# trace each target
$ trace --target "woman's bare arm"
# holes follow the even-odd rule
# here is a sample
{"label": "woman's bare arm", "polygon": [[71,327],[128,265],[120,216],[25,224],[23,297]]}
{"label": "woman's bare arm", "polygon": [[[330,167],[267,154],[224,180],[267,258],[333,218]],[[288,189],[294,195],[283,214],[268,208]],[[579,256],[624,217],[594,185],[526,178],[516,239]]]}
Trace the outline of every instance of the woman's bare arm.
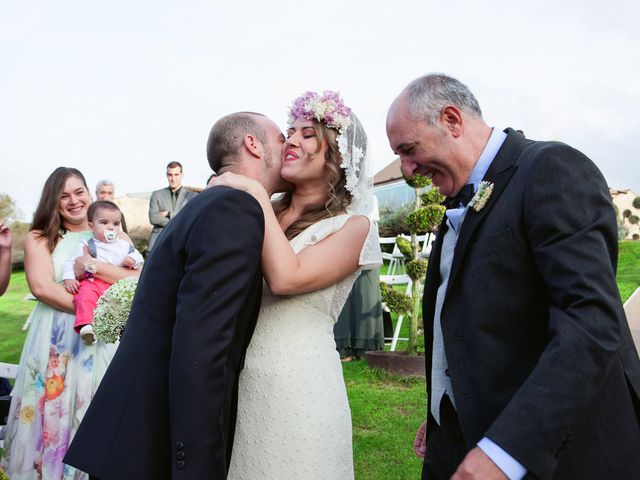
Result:
{"label": "woman's bare arm", "polygon": [[269,196],[262,186],[256,181],[234,174],[226,173],[216,179],[216,183],[242,189],[255,197],[262,207],[265,218],[265,234],[262,257],[263,273],[272,293],[279,295],[302,293],[321,289],[340,281],[358,268],[360,254],[370,227],[369,220],[363,216],[355,216],[347,220],[343,228],[316,244],[307,247],[298,254],[294,252],[280,226],[272,208]]}
{"label": "woman's bare arm", "polygon": [[48,249],[46,240],[38,237],[36,232],[32,231],[25,237],[24,244],[24,250],[25,256],[24,260],[26,277],[30,289],[33,295],[40,301],[49,305],[54,308],[74,314],[73,296],[67,292],[64,286],[55,281],[55,274],[51,254]]}

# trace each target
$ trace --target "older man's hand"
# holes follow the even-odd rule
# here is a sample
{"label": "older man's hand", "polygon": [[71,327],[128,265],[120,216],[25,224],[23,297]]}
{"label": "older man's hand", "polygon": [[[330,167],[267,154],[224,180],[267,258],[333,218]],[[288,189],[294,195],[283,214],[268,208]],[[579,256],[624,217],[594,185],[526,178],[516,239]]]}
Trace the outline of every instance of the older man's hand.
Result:
{"label": "older man's hand", "polygon": [[426,428],[427,420],[425,420],[420,426],[417,431],[413,446],[414,452],[419,458],[424,458],[426,450]]}
{"label": "older man's hand", "polygon": [[450,480],[508,480],[508,478],[486,454],[480,448],[475,447],[468,453]]}

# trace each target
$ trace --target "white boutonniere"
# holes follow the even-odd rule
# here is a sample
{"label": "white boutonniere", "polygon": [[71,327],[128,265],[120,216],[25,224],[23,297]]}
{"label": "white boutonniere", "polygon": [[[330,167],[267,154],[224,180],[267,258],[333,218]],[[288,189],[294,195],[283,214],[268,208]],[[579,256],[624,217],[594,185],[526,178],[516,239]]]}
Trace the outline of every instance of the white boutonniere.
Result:
{"label": "white boutonniere", "polygon": [[494,183],[486,181],[482,181],[479,185],[477,191],[470,201],[468,206],[478,212],[485,206],[493,191]]}

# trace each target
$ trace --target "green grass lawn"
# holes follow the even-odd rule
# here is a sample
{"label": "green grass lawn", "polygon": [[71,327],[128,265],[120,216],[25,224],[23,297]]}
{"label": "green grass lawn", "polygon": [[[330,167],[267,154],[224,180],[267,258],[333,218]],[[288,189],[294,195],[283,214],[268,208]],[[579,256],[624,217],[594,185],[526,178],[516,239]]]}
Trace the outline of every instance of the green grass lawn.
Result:
{"label": "green grass lawn", "polygon": [[401,479],[415,479],[420,477],[421,467],[421,460],[413,454],[412,447],[415,432],[425,417],[426,411],[425,386],[424,379],[414,378],[405,379],[368,368],[362,360],[342,364],[352,413],[355,472],[355,478],[359,480]]}
{"label": "green grass lawn", "polygon": [[636,241],[627,241],[619,244],[619,257],[617,275],[617,282],[623,302],[627,300],[630,296],[640,285],[640,242]]}
{"label": "green grass lawn", "polygon": [[[412,445],[416,430],[426,415],[426,392],[424,378],[405,379],[368,368],[363,360],[343,364],[353,421],[354,455],[356,478],[361,479],[414,479],[420,477],[421,461],[412,453]],[[29,292],[23,272],[14,272],[12,276],[8,291],[0,300],[0,361],[17,364],[26,335],[21,329],[36,302],[23,300]]]}
{"label": "green grass lawn", "polygon": [[[426,411],[425,384],[423,379],[413,378],[405,379],[368,368],[362,360],[342,364],[352,412],[356,479],[361,480],[399,480],[420,478],[421,461],[413,455],[412,446],[415,431],[424,418]],[[21,328],[36,302],[23,300],[29,292],[23,272],[14,272],[8,291],[0,300],[0,362],[18,363],[22,346],[26,335]],[[620,254],[617,281],[624,302],[640,284],[640,242],[625,242],[620,244]],[[401,337],[407,337],[408,319],[402,327]],[[399,342],[399,349],[403,349],[403,342]]]}
{"label": "green grass lawn", "polygon": [[15,364],[19,362],[22,346],[26,337],[26,331],[20,330],[37,302],[24,300],[24,298],[29,292],[24,272],[20,271],[12,274],[7,292],[0,299],[0,361]]}

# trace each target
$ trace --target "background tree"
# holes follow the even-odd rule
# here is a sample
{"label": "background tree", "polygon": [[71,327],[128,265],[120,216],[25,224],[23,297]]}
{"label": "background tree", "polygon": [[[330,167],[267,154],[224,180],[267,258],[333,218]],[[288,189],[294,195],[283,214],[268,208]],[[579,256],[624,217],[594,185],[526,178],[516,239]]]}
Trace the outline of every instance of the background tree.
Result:
{"label": "background tree", "polygon": [[636,196],[632,203],[632,204],[634,208],[639,209],[640,209],[640,196]]}
{"label": "background tree", "polygon": [[12,264],[14,268],[23,266],[24,260],[24,256],[23,241],[29,230],[30,224],[25,222],[15,221],[11,224],[12,236]]}
{"label": "background tree", "polygon": [[15,202],[8,194],[4,193],[0,193],[0,218],[4,219],[9,224],[17,220],[21,216],[20,212],[17,208]]}

